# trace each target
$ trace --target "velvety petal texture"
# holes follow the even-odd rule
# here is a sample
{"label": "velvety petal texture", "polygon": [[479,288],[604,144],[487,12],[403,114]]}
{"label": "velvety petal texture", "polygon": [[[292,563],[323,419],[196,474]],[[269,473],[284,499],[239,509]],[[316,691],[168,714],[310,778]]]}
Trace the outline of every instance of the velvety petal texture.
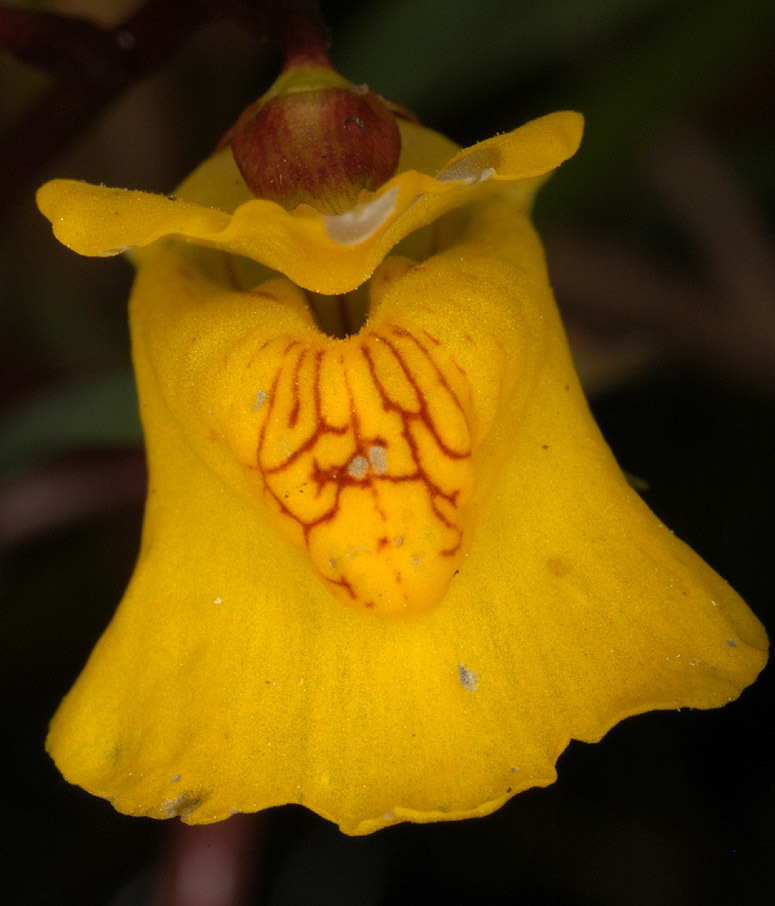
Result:
{"label": "velvety petal texture", "polygon": [[[117,613],[52,723],[47,747],[66,778],[111,801],[120,812],[206,823],[284,803],[301,803],[357,835],[402,821],[428,822],[488,814],[521,790],[553,782],[557,758],[572,738],[594,742],[619,720],[652,709],[718,707],[737,697],[766,664],[767,634],[738,595],[653,515],[627,483],[592,419],[577,380],[549,285],[541,246],[524,209],[534,180],[574,151],[573,115],[561,114],[456,155],[436,178],[404,171],[364,203],[372,224],[344,242],[319,213],[249,200],[231,214],[181,201],[57,182],[41,190],[41,203],[63,241],[82,252],[101,255],[144,244],[131,303],[133,349],[150,472],[142,548],[133,578]],[[317,328],[304,288],[331,293],[350,290],[368,281],[369,318],[356,334],[338,340]],[[401,238],[464,203],[450,239],[420,258],[388,253]],[[248,286],[234,268],[239,253],[279,272]]]}

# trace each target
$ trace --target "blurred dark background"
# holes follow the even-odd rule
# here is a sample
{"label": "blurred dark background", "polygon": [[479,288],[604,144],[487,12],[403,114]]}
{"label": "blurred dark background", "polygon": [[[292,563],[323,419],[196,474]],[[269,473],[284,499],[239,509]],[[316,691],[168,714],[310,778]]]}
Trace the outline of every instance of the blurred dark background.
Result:
{"label": "blurred dark background", "polygon": [[[649,483],[643,496],[658,515],[732,583],[766,624],[772,626],[775,399],[775,260],[773,239],[775,130],[775,6],[768,0],[523,0],[387,0],[377,3],[322,3],[333,37],[332,60],[345,75],[413,108],[423,121],[466,145],[557,108],[579,109],[588,119],[583,147],[541,193],[535,212],[579,369],[599,422],[624,469]],[[113,612],[133,567],[141,525],[144,472],[129,366],[126,300],[133,273],[126,261],[82,259],[58,245],[32,203],[35,186],[54,175],[158,191],[170,191],[275,76],[277,54],[234,20],[196,28],[154,71],[133,83],[40,166],[0,173],[7,202],[0,210],[0,640],[3,802],[12,843],[4,845],[0,898],[9,904],[152,904],[191,829],[122,815],[63,781],[42,749],[48,720]],[[720,711],[651,714],[625,721],[596,746],[573,743],[560,760],[557,784],[520,795],[490,818],[447,825],[401,826],[353,840],[301,808],[277,809],[258,819],[231,819],[254,872],[252,892],[238,902],[278,904],[513,903],[535,906],[648,906],[775,903],[775,780],[769,734],[774,696],[770,668],[739,701]],[[52,74],[0,51],[0,140],[9,156],[29,157],[47,137],[46,125],[28,126],[51,83]],[[13,6],[59,12],[115,26],[143,4],[126,0],[62,0]]]}

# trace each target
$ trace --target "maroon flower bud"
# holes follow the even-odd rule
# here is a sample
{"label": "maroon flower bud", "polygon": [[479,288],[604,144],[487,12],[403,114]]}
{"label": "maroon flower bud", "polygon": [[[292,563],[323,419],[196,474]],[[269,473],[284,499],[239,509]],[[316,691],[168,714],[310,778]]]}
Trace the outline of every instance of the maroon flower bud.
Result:
{"label": "maroon flower bud", "polygon": [[362,190],[375,190],[394,174],[400,153],[401,139],[395,118],[385,101],[364,87],[323,87],[277,95],[252,105],[241,115],[234,128],[231,139],[234,157],[247,184],[258,197],[274,200],[290,210],[304,202],[326,213],[339,213],[353,206]]}

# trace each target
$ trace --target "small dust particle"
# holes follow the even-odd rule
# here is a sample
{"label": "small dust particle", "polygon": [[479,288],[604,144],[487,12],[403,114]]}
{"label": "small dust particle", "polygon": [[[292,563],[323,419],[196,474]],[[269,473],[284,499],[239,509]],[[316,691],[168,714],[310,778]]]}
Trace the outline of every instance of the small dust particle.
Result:
{"label": "small dust particle", "polygon": [[176,774],[171,778],[170,783],[175,783],[180,782],[181,778],[181,774]]}
{"label": "small dust particle", "polygon": [[213,603],[217,605],[222,603],[222,598],[220,597],[216,597]]}
{"label": "small dust particle", "polygon": [[472,692],[476,691],[478,684],[478,677],[476,673],[460,664],[458,666],[458,671],[460,682],[467,691]]}
{"label": "small dust particle", "polygon": [[200,794],[188,791],[176,798],[162,802],[160,808],[168,818],[177,817],[185,817],[198,808],[204,797]]}
{"label": "small dust particle", "polygon": [[264,390],[260,390],[256,392],[255,401],[253,405],[253,410],[260,410],[264,403],[266,399],[267,395]]}
{"label": "small dust particle", "polygon": [[398,536],[394,540],[394,546],[399,547],[403,545],[404,541],[403,537]]}
{"label": "small dust particle", "polygon": [[738,646],[737,642],[733,639],[731,638],[727,638],[727,645],[732,648],[737,648]]}

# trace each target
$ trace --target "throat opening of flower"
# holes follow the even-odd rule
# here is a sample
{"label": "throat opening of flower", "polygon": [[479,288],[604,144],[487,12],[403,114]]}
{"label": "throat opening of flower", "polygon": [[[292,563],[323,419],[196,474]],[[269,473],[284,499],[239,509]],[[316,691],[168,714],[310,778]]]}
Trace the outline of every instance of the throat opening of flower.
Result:
{"label": "throat opening of flower", "polygon": [[358,334],[367,322],[370,308],[369,287],[368,282],[350,292],[331,296],[306,291],[307,305],[318,328],[330,338],[343,339]]}

